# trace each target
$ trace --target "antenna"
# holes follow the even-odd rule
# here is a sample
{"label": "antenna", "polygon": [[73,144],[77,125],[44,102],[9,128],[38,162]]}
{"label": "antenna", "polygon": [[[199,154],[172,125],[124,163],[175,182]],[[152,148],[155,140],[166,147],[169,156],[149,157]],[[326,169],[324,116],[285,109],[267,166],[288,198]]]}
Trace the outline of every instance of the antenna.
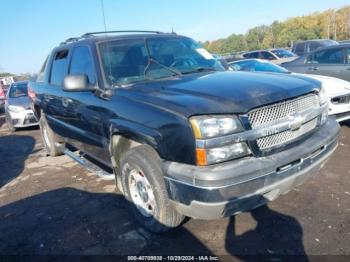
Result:
{"label": "antenna", "polygon": [[103,0],[100,0],[102,13],[104,26],[104,30],[107,31],[106,22],[105,14],[104,9],[104,4]]}

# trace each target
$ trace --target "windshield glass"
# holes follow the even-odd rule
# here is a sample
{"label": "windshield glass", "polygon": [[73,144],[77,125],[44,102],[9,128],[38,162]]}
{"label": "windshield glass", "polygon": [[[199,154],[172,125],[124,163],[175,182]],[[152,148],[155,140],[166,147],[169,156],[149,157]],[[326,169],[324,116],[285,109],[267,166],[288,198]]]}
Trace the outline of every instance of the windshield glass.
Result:
{"label": "windshield glass", "polygon": [[10,90],[9,96],[10,98],[14,98],[28,96],[27,84],[13,84]]}
{"label": "windshield glass", "polygon": [[151,37],[146,39],[116,40],[99,43],[99,50],[106,81],[112,85],[124,85],[142,81],[146,81],[170,77],[178,75],[194,73],[204,71],[223,71],[224,69],[220,62],[193,40],[183,37],[161,37],[157,38]]}
{"label": "windshield glass", "polygon": [[240,61],[229,64],[231,68],[236,71],[248,71],[267,72],[284,73],[288,73],[289,71],[282,67],[267,61],[259,60],[249,60],[245,61]]}
{"label": "windshield glass", "polygon": [[281,49],[278,49],[270,51],[272,52],[280,58],[286,58],[296,56],[295,54],[287,50]]}

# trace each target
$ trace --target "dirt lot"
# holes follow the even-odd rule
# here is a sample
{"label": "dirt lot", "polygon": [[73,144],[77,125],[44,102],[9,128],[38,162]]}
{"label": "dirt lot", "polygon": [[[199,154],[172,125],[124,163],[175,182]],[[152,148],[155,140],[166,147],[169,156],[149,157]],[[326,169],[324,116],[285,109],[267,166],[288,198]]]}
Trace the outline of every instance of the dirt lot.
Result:
{"label": "dirt lot", "polygon": [[341,137],[338,149],[321,173],[305,184],[266,206],[249,213],[241,214],[233,218],[210,221],[190,220],[178,229],[163,235],[153,235],[140,228],[126,208],[126,203],[120,193],[115,192],[114,183],[101,180],[78,165],[65,156],[54,158],[46,157],[39,131],[35,128],[22,130],[10,135],[1,117],[0,126],[0,255],[17,254],[42,254],[65,255],[75,254],[118,255],[195,254],[200,255],[209,254],[226,257],[229,255],[239,259],[248,260],[244,255],[259,254],[277,256],[286,254],[293,255],[350,255],[350,123],[342,125]]}

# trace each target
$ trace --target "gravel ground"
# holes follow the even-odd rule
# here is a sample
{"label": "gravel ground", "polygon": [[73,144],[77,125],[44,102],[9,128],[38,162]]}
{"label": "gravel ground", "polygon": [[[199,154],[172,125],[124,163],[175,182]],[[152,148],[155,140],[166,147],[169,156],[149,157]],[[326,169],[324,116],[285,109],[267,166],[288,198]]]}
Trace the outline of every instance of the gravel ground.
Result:
{"label": "gravel ground", "polygon": [[[224,259],[253,260],[257,258],[245,255],[267,255],[271,256],[290,255],[308,255],[302,261],[324,259],[350,261],[350,122],[342,125],[339,147],[319,175],[315,176],[305,184],[265,206],[248,213],[244,213],[231,218],[209,221],[189,220],[181,227],[166,234],[160,235],[151,234],[139,227],[126,208],[126,202],[111,181],[104,181],[85,170],[66,156],[52,158],[46,156],[38,128],[24,129],[11,134],[7,131],[3,118],[0,118],[0,255],[7,255],[178,255],[208,255],[219,256]],[[314,255],[339,255],[328,258]]]}

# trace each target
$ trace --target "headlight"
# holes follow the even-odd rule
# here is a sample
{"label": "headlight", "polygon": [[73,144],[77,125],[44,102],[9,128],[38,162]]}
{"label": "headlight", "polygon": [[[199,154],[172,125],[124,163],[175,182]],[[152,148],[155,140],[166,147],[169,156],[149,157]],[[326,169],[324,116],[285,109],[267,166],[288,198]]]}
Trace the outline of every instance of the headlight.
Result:
{"label": "headlight", "polygon": [[20,106],[9,105],[8,108],[9,111],[16,112],[16,113],[20,112],[24,110],[24,108]]}
{"label": "headlight", "polygon": [[[240,132],[244,130],[242,125],[237,117],[232,115],[216,115],[214,116],[197,116],[190,118],[190,122],[196,139],[199,140],[204,140],[212,138],[220,139],[220,136],[224,136],[230,134]],[[232,144],[227,144],[223,146],[217,147],[204,148],[198,147],[196,149],[196,155],[197,165],[203,166],[217,163],[230,160],[244,156],[250,154],[251,152],[249,148],[245,142],[241,142],[235,143],[232,140]]]}
{"label": "headlight", "polygon": [[328,102],[328,97],[324,87],[321,87],[318,94],[321,106],[322,104],[323,106],[323,104]]}
{"label": "headlight", "polygon": [[[325,104],[328,104],[328,97],[324,87],[321,87],[321,88],[318,94],[321,106]],[[322,113],[320,117],[320,123],[321,125],[328,121],[328,105],[325,110]]]}
{"label": "headlight", "polygon": [[243,128],[236,116],[196,116],[189,119],[196,139],[203,139],[215,137],[241,131]]}

